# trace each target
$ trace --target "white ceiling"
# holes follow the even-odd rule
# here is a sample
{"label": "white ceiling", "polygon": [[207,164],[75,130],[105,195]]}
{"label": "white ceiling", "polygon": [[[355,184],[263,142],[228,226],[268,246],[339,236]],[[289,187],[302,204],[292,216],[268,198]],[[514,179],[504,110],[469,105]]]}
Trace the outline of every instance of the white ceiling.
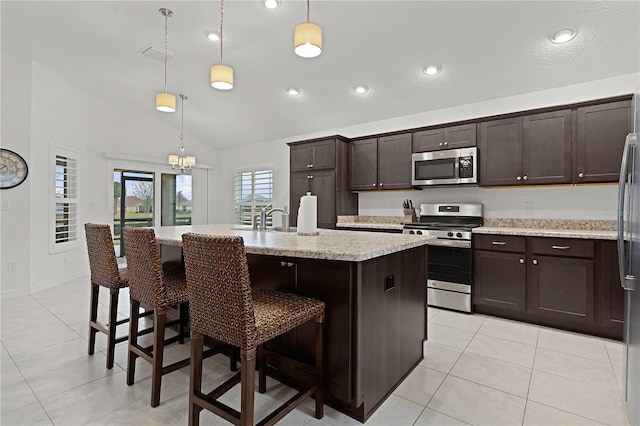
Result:
{"label": "white ceiling", "polygon": [[[259,0],[229,0],[225,1],[224,41],[225,63],[235,69],[235,88],[225,92],[209,87],[209,66],[219,63],[219,42],[210,42],[204,31],[219,29],[220,1],[42,1],[2,1],[2,48],[16,48],[90,93],[145,109],[179,129],[180,115],[154,111],[154,95],[163,89],[163,63],[137,54],[146,45],[164,46],[164,18],[157,10],[166,6],[175,12],[169,23],[169,48],[177,57],[169,62],[168,91],[189,96],[185,109],[185,132],[216,148],[313,133],[378,120],[616,76],[640,71],[640,1],[311,1],[311,21],[323,27],[323,53],[313,60],[297,57],[293,51],[293,27],[305,20],[306,2],[283,0],[279,9],[267,10]],[[556,31],[567,26],[578,29],[578,37],[564,45],[551,44],[549,37]],[[427,76],[420,71],[426,63],[440,63],[444,70],[436,76]],[[366,83],[371,89],[366,95],[356,95],[352,89],[358,83]],[[298,87],[302,94],[293,98],[285,92],[288,87]]]}

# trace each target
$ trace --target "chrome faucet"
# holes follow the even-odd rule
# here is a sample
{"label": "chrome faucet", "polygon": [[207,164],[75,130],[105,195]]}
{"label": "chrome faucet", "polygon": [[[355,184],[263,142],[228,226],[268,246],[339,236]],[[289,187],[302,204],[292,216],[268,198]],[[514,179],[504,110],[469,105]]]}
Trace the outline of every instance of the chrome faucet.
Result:
{"label": "chrome faucet", "polygon": [[286,205],[282,208],[274,208],[270,210],[265,212],[265,225],[266,223],[266,217],[270,215],[274,212],[281,212],[282,214],[282,218],[281,225],[282,231],[287,232],[289,231],[289,213]]}
{"label": "chrome faucet", "polygon": [[266,224],[267,214],[267,210],[271,205],[272,207],[272,203],[269,203],[260,210],[260,223],[258,229],[259,230],[266,230],[267,228]]}

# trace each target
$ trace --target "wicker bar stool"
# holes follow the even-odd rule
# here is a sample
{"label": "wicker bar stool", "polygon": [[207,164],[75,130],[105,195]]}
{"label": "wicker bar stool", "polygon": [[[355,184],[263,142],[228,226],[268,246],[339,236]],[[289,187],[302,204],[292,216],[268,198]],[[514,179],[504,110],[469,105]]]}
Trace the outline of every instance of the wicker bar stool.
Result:
{"label": "wicker bar stool", "polygon": [[[140,357],[152,365],[151,407],[159,406],[162,376],[189,365],[189,357],[163,367],[163,352],[165,346],[175,342],[183,343],[186,331],[188,301],[184,274],[165,275],[163,271],[159,249],[153,229],[147,228],[123,227],[123,234],[127,258],[131,308],[127,371],[127,385],[134,385],[136,359]],[[140,302],[153,307],[153,345],[144,348],[138,342],[139,312]],[[176,320],[167,322],[166,317],[169,306],[178,306],[180,317]],[[178,335],[165,340],[165,328],[178,324]]]}
{"label": "wicker bar stool", "polygon": [[[117,321],[117,311],[120,289],[128,286],[127,273],[126,268],[119,269],[115,255],[110,225],[102,224],[84,223],[91,276],[90,314],[89,325],[88,355],[94,355],[95,349],[96,332],[103,332],[107,338],[107,354],[106,369],[113,369],[115,345],[127,340],[127,335],[116,338],[116,332],[117,326],[128,322],[129,318]],[[99,300],[99,290],[101,286],[109,289],[110,295],[108,324],[103,324],[97,320]]]}
{"label": "wicker bar stool", "polygon": [[[247,259],[242,238],[230,236],[218,237],[191,233],[183,234],[183,251],[186,267],[188,293],[190,302],[191,336],[191,359],[189,409],[189,425],[199,425],[200,410],[206,409],[236,425],[253,425],[256,358],[260,359],[259,372],[259,389],[261,393],[266,391],[266,379],[263,353],[279,357],[279,355],[262,348],[262,344],[315,318],[316,326],[315,361],[315,382],[298,393],[264,418],[258,425],[273,425],[308,397],[315,394],[315,416],[319,419],[323,417],[323,388],[322,384],[324,303],[311,298],[269,290],[251,291]],[[202,356],[203,342],[205,335],[241,349],[241,372],[207,394],[202,392]],[[218,401],[219,397],[241,382],[241,408],[240,412]]]}

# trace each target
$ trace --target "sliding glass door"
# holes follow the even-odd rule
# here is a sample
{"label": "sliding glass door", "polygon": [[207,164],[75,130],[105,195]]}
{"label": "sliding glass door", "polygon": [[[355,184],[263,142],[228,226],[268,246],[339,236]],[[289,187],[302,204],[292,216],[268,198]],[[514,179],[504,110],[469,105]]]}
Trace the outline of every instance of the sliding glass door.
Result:
{"label": "sliding glass door", "polygon": [[114,169],[114,208],[113,215],[114,225],[113,229],[114,235],[114,243],[117,257],[125,257],[125,249],[122,237],[122,228],[125,226],[135,226],[139,227],[154,226],[154,176],[153,172],[134,171]]}

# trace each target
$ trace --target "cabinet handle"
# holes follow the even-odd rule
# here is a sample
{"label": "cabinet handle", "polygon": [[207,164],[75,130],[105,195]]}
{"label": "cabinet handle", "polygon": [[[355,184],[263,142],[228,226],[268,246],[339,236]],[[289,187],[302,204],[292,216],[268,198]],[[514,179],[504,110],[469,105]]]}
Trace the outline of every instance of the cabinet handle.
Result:
{"label": "cabinet handle", "polygon": [[535,265],[539,264],[537,263],[539,262],[535,259],[531,262]]}
{"label": "cabinet handle", "polygon": [[580,178],[583,178],[584,176],[584,172],[583,174],[582,172],[578,174],[579,179]]}
{"label": "cabinet handle", "polygon": [[517,176],[516,180],[519,181],[522,179],[521,176]]}
{"label": "cabinet handle", "polygon": [[523,258],[520,258],[519,260],[520,264],[524,264],[524,262],[525,262]]}
{"label": "cabinet handle", "polygon": [[448,142],[444,142],[444,146],[448,146]]}
{"label": "cabinet handle", "polygon": [[315,177],[312,175],[307,175],[307,179],[312,179]]}
{"label": "cabinet handle", "polygon": [[290,267],[294,266],[294,263],[292,262],[281,261],[280,263],[282,267]]}
{"label": "cabinet handle", "polygon": [[503,241],[492,241],[493,246],[494,245],[498,245],[503,246],[501,245],[506,245],[507,243]]}
{"label": "cabinet handle", "polygon": [[570,246],[557,246],[553,245],[552,248],[553,249],[562,250],[566,250],[570,249]]}
{"label": "cabinet handle", "polygon": [[376,184],[374,183],[371,185],[374,187],[376,187]]}
{"label": "cabinet handle", "polygon": [[383,184],[381,181],[379,185],[381,188],[383,185]]}
{"label": "cabinet handle", "polygon": [[439,146],[442,147],[443,145],[442,141],[440,144],[439,142]]}
{"label": "cabinet handle", "polygon": [[524,175],[523,178],[524,181],[527,181],[528,180],[528,176],[526,175]]}
{"label": "cabinet handle", "polygon": [[305,167],[310,168],[314,167],[313,166],[312,164],[309,164]]}
{"label": "cabinet handle", "polygon": [[311,164],[307,166],[310,168],[313,168],[314,166],[315,165]]}

